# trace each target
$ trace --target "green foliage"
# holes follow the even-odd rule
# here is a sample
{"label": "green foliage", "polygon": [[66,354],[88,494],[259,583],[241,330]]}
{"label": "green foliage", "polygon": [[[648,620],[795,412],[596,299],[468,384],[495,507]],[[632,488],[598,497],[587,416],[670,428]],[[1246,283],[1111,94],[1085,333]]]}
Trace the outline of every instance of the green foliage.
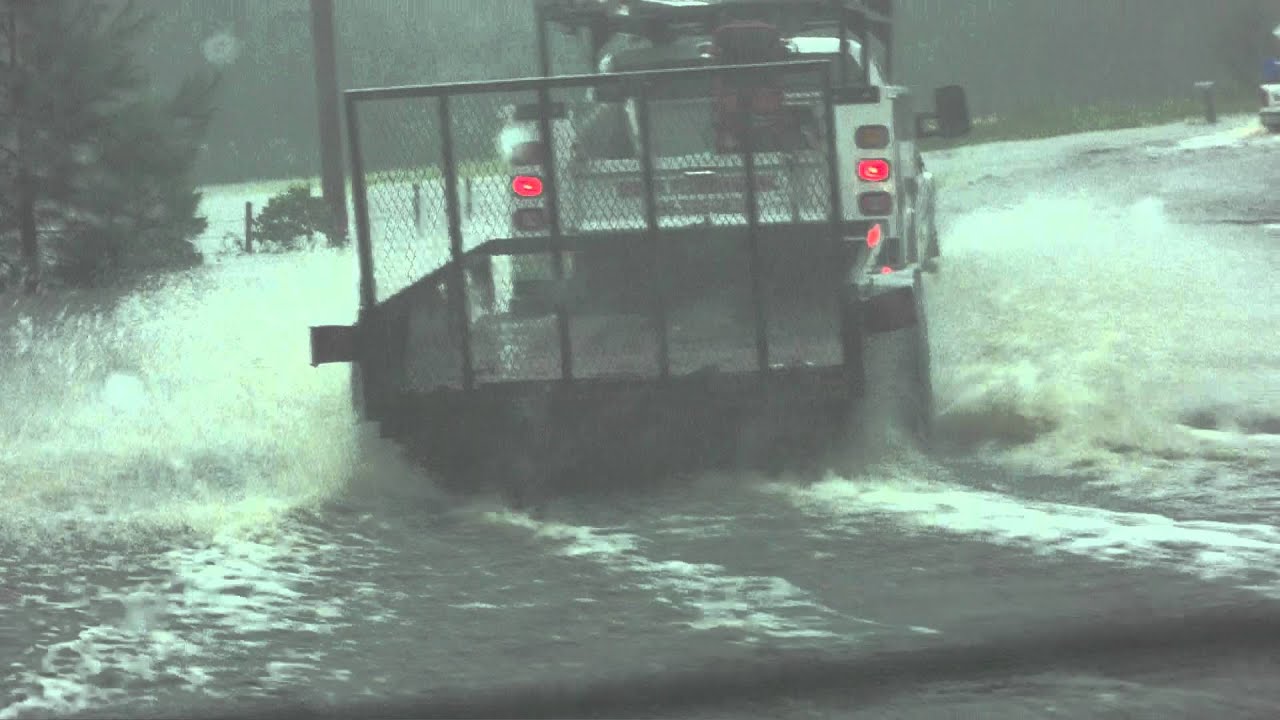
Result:
{"label": "green foliage", "polygon": [[[151,20],[131,3],[96,0],[0,0],[0,13],[14,12],[25,27],[16,62],[3,65],[3,81],[21,91],[0,95],[0,157],[0,196],[15,197],[19,162],[28,168],[35,200],[42,259],[54,278],[72,286],[99,283],[126,271],[194,265],[201,259],[191,243],[207,226],[197,213],[200,199],[191,173],[213,113],[212,100],[218,77],[208,73],[192,75],[170,99],[155,96],[133,54],[145,39]],[[0,234],[8,241],[16,232],[16,220],[6,211],[0,218]]]}
{"label": "green foliage", "polygon": [[344,246],[348,240],[338,227],[329,206],[323,198],[311,196],[310,188],[304,185],[295,185],[272,197],[253,221],[254,233],[254,244],[268,251],[283,252],[298,250],[311,242],[316,235],[323,235],[331,247]]}

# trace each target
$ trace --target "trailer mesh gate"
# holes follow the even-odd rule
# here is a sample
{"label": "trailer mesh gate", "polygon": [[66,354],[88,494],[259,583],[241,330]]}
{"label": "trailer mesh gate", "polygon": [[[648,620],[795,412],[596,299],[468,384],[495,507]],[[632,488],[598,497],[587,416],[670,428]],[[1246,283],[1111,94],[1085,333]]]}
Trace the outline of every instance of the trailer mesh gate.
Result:
{"label": "trailer mesh gate", "polygon": [[[355,90],[345,93],[361,281],[361,361],[370,413],[404,395],[502,382],[621,377],[655,378],[707,369],[765,371],[779,367],[840,365],[839,311],[849,248],[842,240],[829,62],[805,62],[732,67]],[[544,276],[555,291],[545,314],[512,315],[513,277]],[[517,174],[537,178],[543,187],[539,198],[521,198],[512,183]],[[759,94],[763,77],[788,89],[785,99]],[[592,302],[603,294],[621,297],[623,305],[606,312]],[[532,167],[512,165],[511,156],[540,147]],[[788,303],[788,297],[819,296],[817,303]],[[798,274],[794,258],[809,258]],[[530,216],[542,224],[527,230]]]}

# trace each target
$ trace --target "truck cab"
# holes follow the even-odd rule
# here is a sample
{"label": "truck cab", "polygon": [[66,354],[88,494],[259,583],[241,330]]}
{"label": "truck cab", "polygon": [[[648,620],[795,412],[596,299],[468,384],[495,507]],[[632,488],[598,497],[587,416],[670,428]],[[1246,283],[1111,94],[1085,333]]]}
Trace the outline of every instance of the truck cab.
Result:
{"label": "truck cab", "polygon": [[[659,181],[654,188],[666,225],[745,225],[741,206],[742,166],[732,115],[744,109],[755,123],[777,131],[755,134],[755,176],[762,218],[784,217],[793,222],[823,222],[826,208],[803,197],[820,179],[828,152],[834,152],[841,177],[839,203],[846,230],[860,242],[874,240],[858,266],[863,273],[887,274],[938,256],[934,178],[926,169],[916,144],[919,137],[963,135],[970,126],[962,88],[939,89],[935,100],[944,114],[918,114],[912,93],[891,82],[893,5],[885,0],[720,0],[643,0],[608,2],[548,1],[538,8],[543,45],[550,25],[581,36],[588,62],[600,75],[621,77],[649,72],[761,63],[824,61],[833,64],[833,147],[817,144],[825,122],[812,77],[749,75],[744,87],[730,88],[704,76],[669,77],[649,88],[647,97],[659,172],[682,170],[684,177]],[[640,230],[643,220],[637,99],[611,88],[606,92],[594,90],[550,123],[559,156],[572,158],[559,172],[559,221],[571,233]],[[502,134],[514,181],[539,175],[537,109],[510,107]],[[510,281],[516,308],[546,309],[547,302],[528,302],[555,281],[548,262],[526,259],[512,263]],[[513,237],[534,237],[546,232],[546,197],[515,194],[510,199]],[[544,48],[544,74],[554,73]],[[588,272],[575,263],[568,273]]]}

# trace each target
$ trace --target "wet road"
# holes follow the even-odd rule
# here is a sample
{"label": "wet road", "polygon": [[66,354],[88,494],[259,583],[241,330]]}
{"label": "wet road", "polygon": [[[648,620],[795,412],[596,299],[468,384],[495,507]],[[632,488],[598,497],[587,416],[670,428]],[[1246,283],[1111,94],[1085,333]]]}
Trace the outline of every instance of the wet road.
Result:
{"label": "wet road", "polygon": [[[929,292],[942,449],[932,457],[891,438],[819,478],[701,478],[685,491],[554,503],[536,519],[485,501],[447,502],[387,446],[355,431],[344,417],[344,375],[305,367],[304,326],[350,318],[349,260],[323,253],[301,260],[232,261],[160,293],[141,293],[91,321],[30,308],[6,308],[11,364],[0,387],[10,397],[47,399],[40,409],[0,424],[1,558],[0,717],[220,714],[236,703],[326,706],[434,693],[471,692],[513,685],[581,684],[658,673],[652,693],[680,699],[682,672],[729,696],[721,707],[682,705],[655,712],[674,717],[1274,717],[1280,709],[1273,659],[1254,651],[1216,658],[1186,650],[1147,660],[1099,655],[974,677],[973,667],[900,673],[849,693],[732,704],[754,687],[725,679],[761,673],[757,664],[821,654],[851,662],[912,648],[936,652],[976,642],[1168,617],[1221,605],[1257,606],[1280,594],[1280,466],[1275,429],[1280,351],[1264,334],[1280,325],[1272,273],[1278,256],[1264,213],[1280,145],[1242,130],[1243,120],[1219,129],[1183,126],[954,151],[929,158],[943,185],[943,265]],[[817,667],[805,678],[840,684]],[[227,191],[231,213],[243,196]]]}

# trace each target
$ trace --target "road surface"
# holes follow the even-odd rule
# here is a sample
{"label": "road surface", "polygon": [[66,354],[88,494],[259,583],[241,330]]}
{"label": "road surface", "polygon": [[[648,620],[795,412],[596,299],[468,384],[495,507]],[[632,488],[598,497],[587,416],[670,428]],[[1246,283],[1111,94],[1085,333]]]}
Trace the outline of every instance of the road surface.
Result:
{"label": "road surface", "polygon": [[[456,504],[349,420],[345,369],[306,367],[305,327],[352,320],[354,263],[339,252],[227,260],[109,303],[91,296],[66,315],[48,303],[5,306],[1,390],[15,412],[0,420],[0,718],[224,714],[236,703],[312,706],[389,702],[413,694],[509,703],[489,689],[554,683],[573,692],[633,675],[668,717],[1033,718],[1055,717],[1256,718],[1280,715],[1275,652],[1188,645],[1132,657],[1126,629],[1214,607],[1272,616],[1280,589],[1280,292],[1273,280],[1280,258],[1268,194],[1280,178],[1280,145],[1233,118],[1215,128],[1185,125],[951,150],[926,159],[941,180],[943,265],[929,292],[941,450],[929,456],[887,434],[836,463],[824,478],[701,477],[680,492],[560,502],[535,518],[484,500]],[[209,212],[238,216],[244,190],[212,190]],[[792,697],[758,697],[752,689],[776,690],[771,662],[788,669]],[[1086,652],[1062,645],[1092,628],[1113,640]],[[1197,624],[1162,628],[1170,643],[1197,639]],[[1227,628],[1211,637],[1267,639]]]}

